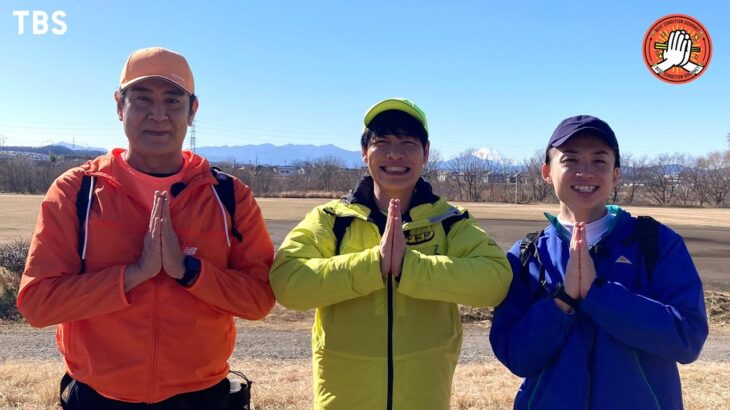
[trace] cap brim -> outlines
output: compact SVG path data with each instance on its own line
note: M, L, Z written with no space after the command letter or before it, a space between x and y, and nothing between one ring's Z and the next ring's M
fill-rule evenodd
M594 127L584 127L576 130L567 135L562 137L551 144L551 147L559 147L569 140L571 138L578 135L592 135L600 138L610 146L613 148L613 144L611 143L611 139L604 131Z
M165 80L173 84L189 94L193 96L193 93L181 84L174 80L165 76L157 75L149 75L145 76L139 77L121 84L120 85L120 89L123 90L136 83L143 80L153 78L157 78Z
M367 127L374 118L381 113L390 110L396 110L404 112L410 115L419 121L423 126L427 133L428 131L427 121L424 114L406 102L398 99L389 99L380 102L371 107L366 114L364 120L364 125Z

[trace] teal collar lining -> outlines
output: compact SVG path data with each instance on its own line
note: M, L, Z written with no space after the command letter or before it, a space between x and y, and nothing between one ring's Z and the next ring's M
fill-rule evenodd
M626 212L617 205L607 205L606 208L609 214L614 215L607 230L594 245L594 246L599 243L613 231L619 218L617 217ZM559 223L557 216L551 214L547 212L544 212L545 217L554 228L560 237L565 241L570 242L570 234L566 227Z

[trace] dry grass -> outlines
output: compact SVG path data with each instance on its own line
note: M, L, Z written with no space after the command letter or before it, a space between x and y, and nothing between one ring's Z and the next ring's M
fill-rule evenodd
M253 395L256 408L260 410L275 409L311 409L311 369L309 361L284 361L252 360L244 362L233 362L232 367L244 371L254 381ZM0 409L55 409L57 385L63 370L60 362L21 362L0 364ZM451 408L460 410L511 409L513 396L522 381L496 362L461 365L456 368ZM698 362L680 367L684 388L684 402L687 410L730 409L730 363Z
M338 199L347 193L345 192L323 191L284 191L275 195L274 197L279 198L307 198L334 199Z
M61 408L55 406L58 395L58 384L63 373L63 364L56 361L30 361L28 362L7 362L0 365L0 409L52 409Z
M710 323L730 324L730 294L722 292L705 291L705 300L707 313Z

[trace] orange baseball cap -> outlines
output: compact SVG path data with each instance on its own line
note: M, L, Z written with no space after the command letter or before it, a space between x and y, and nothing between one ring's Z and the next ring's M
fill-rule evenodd
M194 94L194 81L192 72L189 65L183 56L173 51L159 47L151 47L137 50L132 53L127 60L122 70L120 80L120 89L125 89L137 81L155 77L164 79L174 83L185 91L192 95Z

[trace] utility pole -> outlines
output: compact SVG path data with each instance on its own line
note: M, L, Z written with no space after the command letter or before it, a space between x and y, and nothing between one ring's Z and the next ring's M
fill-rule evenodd
M196 147L196 135L195 137L196 131L196 127L195 122L194 120L191 126L190 144L190 148L189 148L191 152L195 153Z

